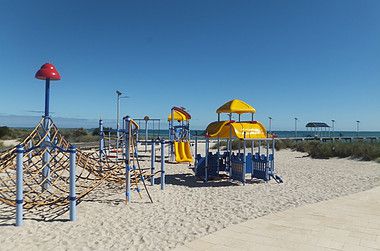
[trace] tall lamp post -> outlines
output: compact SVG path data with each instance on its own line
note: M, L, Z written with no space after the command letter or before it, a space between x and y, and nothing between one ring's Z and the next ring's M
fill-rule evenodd
M332 137L336 136L334 135L335 133L335 120L331 120L332 124Z
M359 136L359 126L360 122L358 119L356 122L356 133L357 139Z
M120 122L119 124L120 118L120 99L124 98L128 98L128 96L122 96L120 95L124 94L117 90L116 92L117 96L117 111L116 128L116 137L117 135L116 144L116 149L117 147L116 155L116 159L118 159L119 147L119 136Z
M297 124L298 118L296 117L294 118L295 122L295 137L297 137Z
M269 133L272 134L272 117L268 117L269 121Z

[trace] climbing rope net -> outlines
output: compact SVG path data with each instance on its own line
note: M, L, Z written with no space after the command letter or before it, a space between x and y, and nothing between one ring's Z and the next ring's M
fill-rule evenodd
M68 210L69 196L70 153L61 149L68 149L71 145L62 135L56 126L50 118L43 118L29 135L25 139L21 144L24 148L23 165L23 187L24 191L23 204L25 210L24 217L36 217L45 220L57 218ZM117 163L107 158L99 158L99 153L92 151L83 151L78 149L76 155L76 168L75 179L77 203L79 203L85 196L105 182L112 182L120 185L125 183L126 172L125 167L122 162ZM0 218L4 220L14 213L13 209L16 205L16 147L0 154L0 201L1 203L0 208L3 213ZM144 181L142 170L137 169L133 169L131 173L131 184L138 192L142 191L138 187L141 180ZM149 196L149 194L144 183L144 187Z

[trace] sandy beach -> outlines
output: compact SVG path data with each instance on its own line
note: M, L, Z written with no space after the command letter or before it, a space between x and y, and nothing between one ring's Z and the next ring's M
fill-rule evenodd
M142 193L143 199L138 198L137 192L133 194L132 202L128 206L124 202L124 188L105 184L89 195L78 207L78 221L69 223L67 213L59 220L48 222L27 219L22 227L13 227L14 219L2 220L0 239L1 245L0 250L26 249L31 250L122 250L168 250L229 226L272 213L296 207L366 190L380 185L380 164L373 162L366 162L347 159L336 159L322 160L309 158L303 153L282 150L277 152L276 159L277 172L284 180L284 184L278 184L273 181L266 183L249 183L245 186L232 184L228 182L211 182L207 183L197 182L191 170L185 164L167 164L167 185L165 190L161 191L158 185L149 187L154 203L149 203L146 194ZM143 166L148 166L150 162L146 161Z

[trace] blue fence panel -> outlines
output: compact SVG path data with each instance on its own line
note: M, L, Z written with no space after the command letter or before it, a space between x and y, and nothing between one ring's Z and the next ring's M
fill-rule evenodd
M246 172L247 174L252 173L253 168L252 164L253 165L252 161L253 157L251 153L248 153L246 157Z
M265 181L267 181L270 179L269 170L270 170L269 166L269 162L267 156L264 155L264 154L260 156L258 155L260 154L256 153L253 159L253 170L252 177L254 178L261 179Z
M217 167L218 158L217 154L208 153L208 178L213 178L218 176ZM199 153L196 157L197 161L197 165L195 169L195 174L197 177L204 178L205 172L205 157L201 157L201 156Z
M231 165L232 171L231 177L232 179L240 181L244 183L245 181L245 177L243 170L244 166L244 162L240 160L237 158L233 159L232 159Z

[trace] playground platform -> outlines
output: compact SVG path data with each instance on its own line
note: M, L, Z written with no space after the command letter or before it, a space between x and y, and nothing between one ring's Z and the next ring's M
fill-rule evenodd
M192 250L301 250L380 250L380 186L370 190L330 200L304 206L272 214L229 227L191 242L183 246L176 249L185 251Z

